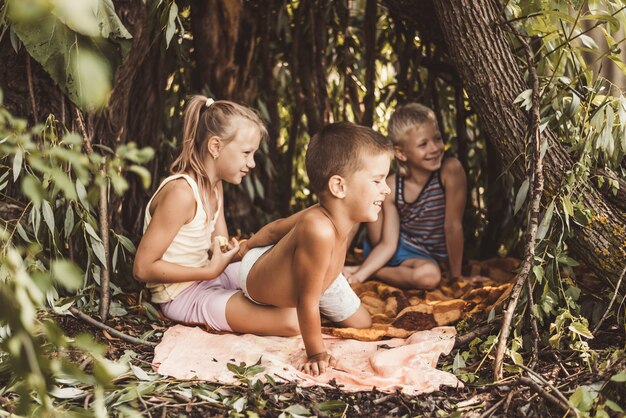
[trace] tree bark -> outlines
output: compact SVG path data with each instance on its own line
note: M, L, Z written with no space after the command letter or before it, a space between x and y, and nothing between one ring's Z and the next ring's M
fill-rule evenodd
M524 159L518 157L524 153L524 138L527 127L527 120L521 109L512 102L526 88L521 72L510 47L507 35L500 26L501 17L498 5L494 0L476 2L469 0L435 0L434 5L450 56L468 91L472 107L477 113L488 139L518 182L525 178ZM626 228L626 215L604 198L592 184L585 184L579 195L583 204L593 212L593 217L589 225L582 227L574 225L574 237L567 242L575 257L589 265L599 276L616 280L626 261L626 243L624 239ZM558 193L567 172L574 166L572 160L558 139L550 130L546 129L545 134L549 147L545 157L545 173L546 189L544 204L549 201Z

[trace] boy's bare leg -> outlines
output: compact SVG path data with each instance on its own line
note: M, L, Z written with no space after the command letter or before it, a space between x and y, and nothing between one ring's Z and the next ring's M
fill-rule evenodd
M250 333L263 336L269 335L274 336L295 336L300 334L296 310L295 308L280 308L272 306L262 305L256 304L245 297L242 292L238 292L229 299L226 306L226 320L234 332L241 333Z
M336 323L339 327L362 328L367 328L371 327L372 323L371 317L369 313L362 304L361 304L356 312L345 320Z
M395 287L406 289L423 289L430 290L436 288L439 284L441 280L441 272L438 265L433 261L425 259L408 259L398 266L392 267L383 267L374 275L379 279Z

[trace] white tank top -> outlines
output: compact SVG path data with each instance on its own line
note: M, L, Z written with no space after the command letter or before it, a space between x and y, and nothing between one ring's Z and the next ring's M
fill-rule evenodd
M217 190L215 190L215 196L218 202L217 209L212 220L208 221L196 181L189 175L180 173L167 177L160 185L146 206L143 231L145 232L151 220L150 207L153 199L168 182L180 178L184 178L192 189L196 202L196 214L190 222L182 226L161 258L164 261L188 267L205 267L208 263L208 252L211 246L211 236L221 209L221 203ZM151 291L153 303L165 303L172 300L185 289L196 282L166 283L147 283L147 287Z

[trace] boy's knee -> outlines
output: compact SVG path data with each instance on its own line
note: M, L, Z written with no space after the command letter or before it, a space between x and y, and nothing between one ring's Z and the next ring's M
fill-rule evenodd
M283 328L282 332L285 337L297 336L301 334L298 321L297 315L294 311L294 314L287 315L283 324Z
M440 284L441 280L441 272L439 268L436 264L432 263L428 263L419 268L414 270L412 275L413 287L426 290L433 290Z

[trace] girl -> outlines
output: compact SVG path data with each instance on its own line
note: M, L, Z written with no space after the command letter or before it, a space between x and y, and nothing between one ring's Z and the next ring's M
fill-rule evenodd
M152 294L152 301L161 304L162 311L169 319L189 323L203 323L218 331L287 336L299 334L295 310L257 305L245 298L238 287L238 263L228 264L240 259L239 243L233 238L226 253L221 251L218 236L228 236L222 205L223 199L222 181L238 185L255 165L254 154L267 132L260 118L250 109L229 101L214 101L203 96L192 96L185 111L182 151L171 167L172 175L165 179L147 204L144 225L144 234L137 250L133 273L138 280L146 283ZM207 255L212 248L212 256Z
M391 117L388 129L400 170L398 174L390 176L386 180L391 190L391 198L384 200L382 213L376 222L367 225L368 241L363 249L367 258L361 266L344 267L344 273L352 283L363 282L374 274L379 279L399 288L416 289L434 289L442 279L438 261L448 260L451 278L458 278L461 274L463 242L462 217L466 201L466 177L460 162L454 158L444 159L444 143L433 111L423 105L412 103L399 107Z

